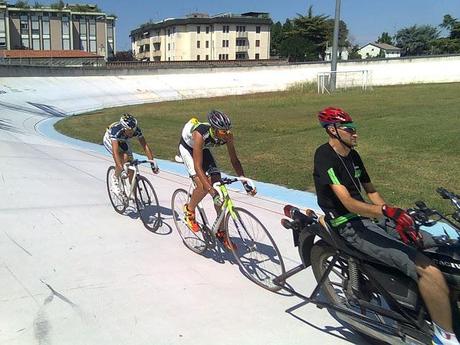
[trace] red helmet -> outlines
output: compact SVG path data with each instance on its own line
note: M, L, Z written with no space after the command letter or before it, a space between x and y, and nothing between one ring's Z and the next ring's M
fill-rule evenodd
M320 123L322 127L326 127L329 125L339 123L350 123L353 121L351 117L348 113L343 110L339 108L329 107L327 107L318 113L318 118Z

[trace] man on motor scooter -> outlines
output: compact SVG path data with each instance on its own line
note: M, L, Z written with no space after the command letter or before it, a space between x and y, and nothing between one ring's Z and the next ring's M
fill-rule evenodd
M362 252L398 269L418 283L419 290L433 321L434 329L433 344L459 344L453 330L448 287L440 270L424 255L413 246L407 245L410 240L418 241L414 233L406 230L413 228L413 220L404 209L388 205L374 187L359 154L354 148L357 144L358 137L356 127L348 113L338 108L329 107L319 112L318 117L321 125L329 136L328 142L317 148L314 158L314 178L319 207L324 211L326 220L333 230L337 231L349 244ZM361 192L366 192L370 203L364 200ZM380 223L375 223L372 219L380 219Z

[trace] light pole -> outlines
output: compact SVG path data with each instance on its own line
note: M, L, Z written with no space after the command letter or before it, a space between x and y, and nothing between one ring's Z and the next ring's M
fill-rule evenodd
M336 87L337 65L337 59L339 31L340 15L340 10L341 0L336 0L335 17L334 26L333 41L331 61L331 65L330 88L331 92L335 91Z

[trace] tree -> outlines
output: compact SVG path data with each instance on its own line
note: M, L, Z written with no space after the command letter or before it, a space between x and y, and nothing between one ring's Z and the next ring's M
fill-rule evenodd
M279 56L280 54L281 44L283 40L283 28L282 24L278 21L277 23L271 25L271 46L270 55L273 56Z
M428 54L432 53L432 44L439 36L439 31L434 27L430 25L420 25L422 26L413 25L413 26L401 29L396 33L395 38L396 43L397 47L402 48L402 55L412 56L413 55L421 55Z
M349 31L346 24L343 20L340 20L339 25L339 36L338 47L351 47L351 43L348 41L348 37ZM327 34L326 38L329 46L332 46L333 42L334 22L336 21L333 19L328 19L326 20L327 28Z
M378 38L376 42L377 43L383 43L391 45L393 44L391 36L387 33L389 32L382 32L382 33Z
M61 0L58 1L54 3L51 3L50 6L52 9L56 9L61 10L65 7L65 3Z
M450 31L449 38L454 39L460 39L460 21L448 14L444 15L443 22L440 26L442 28L446 29Z
M132 51L128 50L129 51L117 51L116 54L108 59L110 61L135 61Z
M351 60L354 59L362 59L361 53L360 55L358 52L359 48L360 49L359 45L354 45L352 48L348 58Z
M286 33L286 39L299 46L295 48L296 61L317 60L324 55L327 39L328 26L326 21L329 17L325 15L313 15L312 5L310 6L307 15L303 16L299 14L294 20L292 30Z
M27 0L26 1L22 0L18 0L18 2L17 0L14 6L18 8L22 8L26 9L30 8L30 5L29 5Z

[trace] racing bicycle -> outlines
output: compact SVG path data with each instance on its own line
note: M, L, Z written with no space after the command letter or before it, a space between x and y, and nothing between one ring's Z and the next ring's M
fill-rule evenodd
M237 247L231 250L235 259L246 277L263 288L272 291L278 291L281 287L273 283L273 279L277 276L285 274L285 268L283 260L278 248L271 235L262 223L251 213L243 208L235 207L226 186L238 181L247 182L253 187L255 187L250 179L240 177L236 178L223 178L212 185L218 192L223 202L216 220L211 226L201 201L197 206L196 219L200 227L200 231L195 233L187 226L183 209L185 204L188 204L195 186L192 180L188 190L178 188L172 195L171 207L175 226L185 246L196 253L201 254L216 247L216 234L219 229L225 231L229 239Z
M128 179L119 178L119 185L122 193L117 193L113 185L113 176L115 173L115 166L110 166L107 171L106 179L108 195L114 209L118 214L123 214L129 205L131 200L135 203L139 217L147 230L154 232L160 227L161 223L160 209L157 195L153 186L149 180L140 174L139 165L146 163L154 163L154 160L135 160L124 164L123 168L126 173L130 170L134 172L131 183Z

